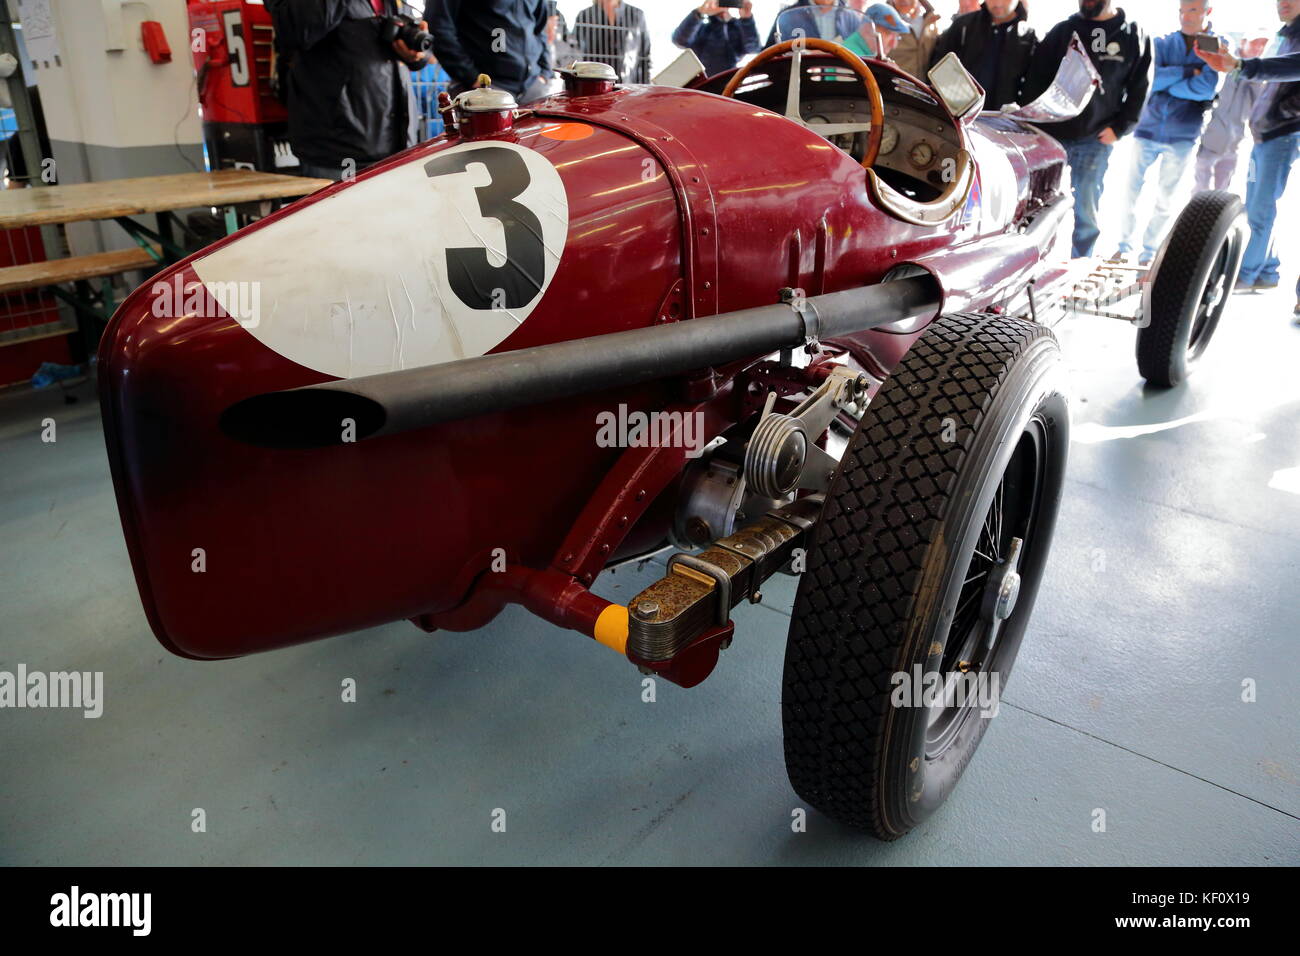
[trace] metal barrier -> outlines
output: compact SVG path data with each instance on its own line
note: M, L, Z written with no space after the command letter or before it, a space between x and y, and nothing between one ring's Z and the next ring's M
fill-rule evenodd
M451 81L447 73L438 64L429 64L411 75L412 82L419 118L417 140L422 142L440 135L444 130L444 123L437 109L439 92L447 91Z

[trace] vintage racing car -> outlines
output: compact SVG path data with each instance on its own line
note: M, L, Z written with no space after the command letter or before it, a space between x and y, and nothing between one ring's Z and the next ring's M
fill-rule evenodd
M729 613L777 572L801 574L788 638L782 700L786 764L794 790L813 807L886 839L924 820L950 793L989 724L972 701L947 693L901 707L893 697L901 674L1007 678L1024 634L1048 556L1066 465L1070 423L1051 323L1071 308L1136 319L1140 372L1157 385L1176 384L1210 339L1241 253L1240 201L1225 193L1201 193L1181 215L1151 273L1065 262L1060 228L1071 210L1064 150L1029 122L1081 108L1095 80L1084 51L1073 49L1055 88L1025 111L983 110L983 92L953 57L920 79L833 42L794 35L732 72L675 86L621 86L606 65L580 62L565 72L565 91L526 109L486 83L446 107L449 131L207 247L139 288L116 312L99 349L103 420L124 531L147 616L159 642L188 659L226 659L408 618L428 631L480 629L511 602L613 649L643 671L689 687L704 681L735 634ZM672 547L663 576L623 607L591 592L601 570Z

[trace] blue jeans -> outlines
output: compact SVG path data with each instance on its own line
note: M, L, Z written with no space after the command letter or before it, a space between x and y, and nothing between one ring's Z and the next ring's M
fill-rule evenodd
M1133 251L1132 243L1137 224L1137 208L1148 171L1158 160L1160 165L1155 206L1143 237L1142 258L1148 260L1154 258L1170 215L1170 204L1184 173L1196 142L1176 143L1162 143L1135 136L1133 161L1130 167L1119 251L1129 253Z
M1251 154L1246 202L1246 211L1251 233L1238 279L1246 283L1255 283L1261 279L1274 284L1280 281L1280 261L1275 252L1272 239L1273 228L1277 213L1277 202L1284 193L1291 168L1300 153L1300 133L1293 133L1264 142L1256 143Z
M1062 140L1061 144L1065 148L1071 175L1075 219L1072 237L1072 255L1077 258L1091 256L1100 232L1097 222L1098 209L1103 189L1104 179L1113 147L1101 143L1094 137L1080 140Z

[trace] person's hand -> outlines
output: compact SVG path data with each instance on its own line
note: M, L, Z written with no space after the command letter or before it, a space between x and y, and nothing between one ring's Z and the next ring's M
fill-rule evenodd
M1097 139L1104 145L1113 145L1119 140L1112 128L1108 127L1099 132Z
M1269 42L1269 37L1257 37L1246 41L1241 45L1241 58L1256 58L1262 56Z
M1199 45L1195 45L1194 49L1197 55L1214 69L1219 72L1230 72L1236 68L1239 62L1237 58L1225 51L1211 52L1200 49Z
M936 12L933 12L925 16L924 25L927 26L938 23L942 18L940 14Z
M547 21L546 32L548 45L554 45L556 39L556 35L558 27L558 16L550 16Z
M429 51L413 51L401 39L393 40L392 47L395 53L405 62L413 65L418 63L422 64L429 60L430 56ZM421 20L418 24L420 31L427 31L427 21Z
M701 16L717 15L721 13L721 9L715 0L707 0L695 11Z

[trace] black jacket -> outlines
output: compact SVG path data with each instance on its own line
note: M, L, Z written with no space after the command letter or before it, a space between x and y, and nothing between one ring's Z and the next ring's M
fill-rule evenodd
M1260 95L1272 95L1272 102L1264 116L1251 124L1252 133L1259 141L1267 141L1282 136L1300 132L1300 81L1277 83L1275 91L1266 87ZM1300 43L1300 18L1285 25L1279 33L1293 52ZM1246 60L1243 65L1242 74L1248 75L1255 74L1251 78L1260 79L1261 68L1255 65L1248 74L1245 64L1268 62Z
M983 83L990 75L994 78L991 89L986 87L986 107L993 110L1012 103L1022 103L1023 83L1028 72L1037 43L1036 33L1027 21L1027 11L1022 3L1017 5L1015 19L1003 27L1005 34L1000 49L995 41L993 19L984 6L970 13L957 15L940 37L931 58L931 67L949 53L955 52L968 71Z
M415 143L417 119L408 68L380 37L380 25L369 0L265 0L273 22L278 56L289 64L286 72L289 139L298 159L322 166L340 166L350 159L359 168L391 155ZM387 6L395 11L395 4L388 0Z
M1245 59L1241 61L1241 73L1246 79L1275 82L1290 81L1300 81L1300 53L1289 53L1266 58Z
M1103 80L1079 117L1060 123L1038 124L1059 140L1091 139L1108 126L1119 136L1124 136L1136 126L1147 98L1153 76L1153 50L1151 40L1137 24L1128 20L1122 8L1109 20L1093 21L1076 14L1051 29L1037 47L1023 89L1024 102L1031 102L1049 87L1068 50L1070 37L1076 33Z
M289 140L299 160L324 166L340 166L349 159L359 169L415 144L417 114L411 88L411 72L380 37L380 25L368 0L265 0L276 31L276 48L282 63L287 61L287 104L289 108Z
M758 33L753 17L733 16L725 21L718 17L705 17L692 9L672 34L672 42L680 48L692 50L699 58L709 77L733 68L744 55L758 52L760 48Z
M471 87L480 73L489 75L495 85L520 97L542 73L551 74L552 68L546 34L549 7L545 0L429 0L425 8L425 18L434 37L434 54L457 88Z

